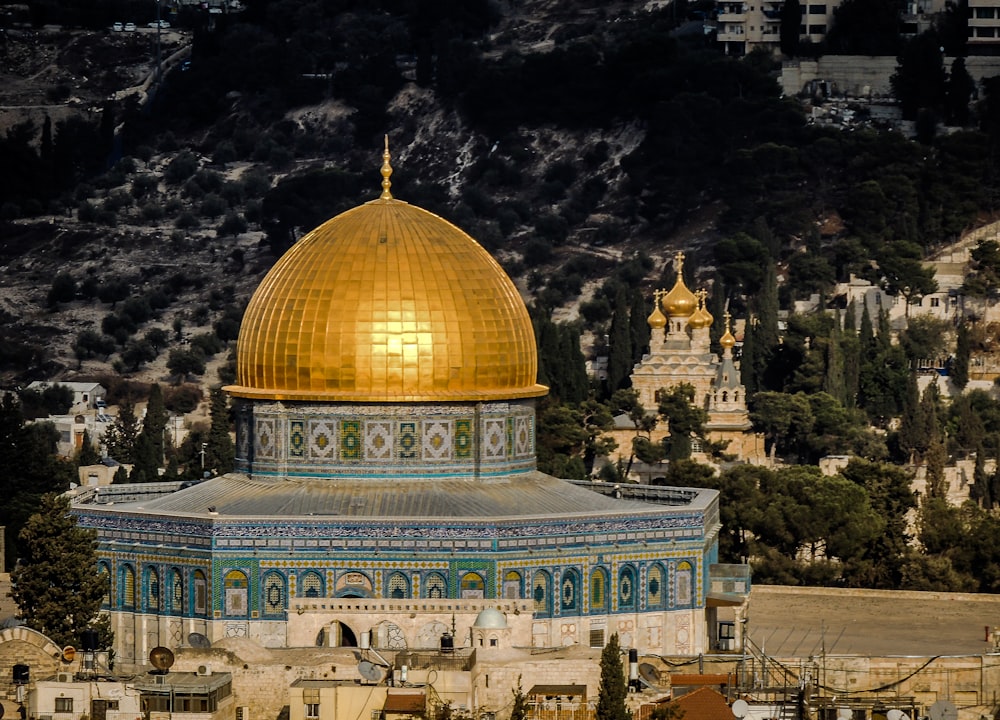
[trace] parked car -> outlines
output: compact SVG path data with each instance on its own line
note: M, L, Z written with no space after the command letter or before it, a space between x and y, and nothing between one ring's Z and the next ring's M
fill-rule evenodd
M161 29L166 29L170 27L170 23L164 19L159 21L155 21L148 23L148 27L155 29L158 27Z
M135 24L136 23L129 22L124 24L124 31L129 32L135 32L137 28Z
M123 23L121 22L115 22L112 26L112 30L118 32L119 32L123 31L124 27Z

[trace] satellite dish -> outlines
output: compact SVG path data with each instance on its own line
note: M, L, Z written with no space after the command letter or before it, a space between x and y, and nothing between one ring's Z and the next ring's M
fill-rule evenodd
M366 680L373 683L378 683L384 678L384 669L369 661L365 660L360 662L358 666L359 674Z
M159 673L163 674L167 673L174 662L174 654L169 648L158 646L152 649L149 654L149 659L150 663Z
M188 642L193 648L206 649L211 648L211 641L203 634L197 632L193 632L188 635Z
M956 706L948 700L937 700L929 709L929 715L932 720L957 720L958 715Z
M744 699L737 699L732 705L731 707L733 714L736 718L743 718L749 713L749 705Z
M640 663L638 669L639 675L644 682L651 687L658 687L660 683L659 674L655 666L649 663Z
M73 646L69 646L69 645L63 648L61 657L64 662L68 663L72 663L75 658L76 654L76 650Z
M841 707L837 709L837 716L838 720L849 720L853 717L853 713L851 709L846 707Z
M889 710L886 714L887 720L909 720L907 714L901 710L893 708Z

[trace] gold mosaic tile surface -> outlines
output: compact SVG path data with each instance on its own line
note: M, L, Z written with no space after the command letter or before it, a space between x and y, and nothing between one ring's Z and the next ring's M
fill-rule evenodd
M227 388L233 395L252 398L365 401L485 400L543 395L546 389L536 384L537 358L531 321L514 284L488 253L466 233L436 215L394 199L379 199L338 215L301 239L269 272L249 303L238 342L237 385Z

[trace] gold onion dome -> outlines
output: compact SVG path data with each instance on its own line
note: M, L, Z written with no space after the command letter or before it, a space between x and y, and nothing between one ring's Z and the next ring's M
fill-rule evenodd
M727 310L724 317L725 327L725 331L719 340L720 345L725 349L732 349L736 343L736 339L731 332L730 325L730 315Z
M713 316L708 312L705 306L705 297L707 294L705 290L702 290L697 293L698 301L698 306L696 310L689 319L688 324L695 329L703 329L711 326L714 320Z
M473 238L441 217L393 198L389 192L391 169L386 143L381 197L329 219L297 242L270 270L249 302L238 339L236 385L225 388L236 397L283 400L369 402L410 402L514 399L544 395L548 389L536 383L537 356L532 323L516 287L496 261Z
M654 290L654 307L652 313L648 316L647 321L650 328L655 329L662 329L667 325L668 321L666 317L662 312L660 308L660 298L664 291L660 290Z
M698 304L698 299L687 287L682 277L684 253L679 252L675 255L676 279L674 286L666 295L663 300L664 309L670 317L688 317L694 312Z

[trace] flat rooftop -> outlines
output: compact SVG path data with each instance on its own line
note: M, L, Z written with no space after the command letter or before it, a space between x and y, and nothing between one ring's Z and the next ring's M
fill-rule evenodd
M747 615L746 631L752 642L772 657L803 657L825 655L921 656L982 654L993 651L993 644L986 641L986 627L1000 626L1000 595L956 593L838 589L756 585L752 589Z

